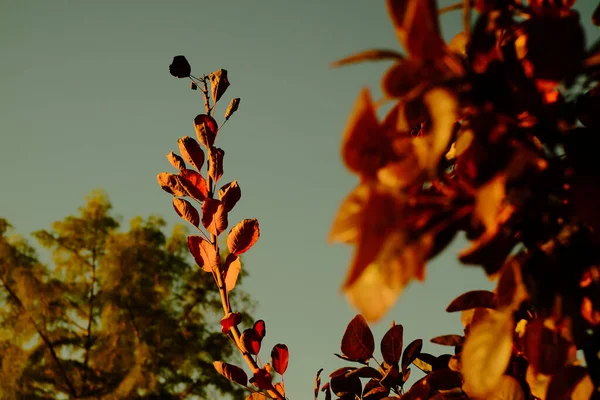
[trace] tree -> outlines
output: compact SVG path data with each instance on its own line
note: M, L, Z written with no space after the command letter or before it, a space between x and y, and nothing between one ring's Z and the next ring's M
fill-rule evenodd
M201 275L201 271L188 261L186 229L178 224L168 237L162 231L166 223L159 217L133 218L128 231L118 231L119 223L111 212L111 204L104 193L94 192L77 214L55 222L50 230L41 230L33 234L41 245L52 252L53 265L43 265L34 250L23 238L9 235L10 226L6 220L0 221L0 398L36 399L59 398L129 399L134 398L214 398L217 394L239 396L239 389L218 376L212 365L212 359L233 356L233 348L221 331L212 328L219 319L216 312L221 306L219 294ZM248 296L239 291L230 300L242 310L252 306Z

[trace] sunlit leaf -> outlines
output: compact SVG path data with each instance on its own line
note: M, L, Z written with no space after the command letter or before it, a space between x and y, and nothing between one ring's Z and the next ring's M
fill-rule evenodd
M382 385L378 379L370 379L365 385L363 389L363 395L362 400L377 400L383 398L389 394L390 388Z
M187 195L199 201L204 201L208 196L208 187L206 182L204 178L200 173L190 169L184 169L179 172L178 177L179 181L186 191Z
M512 320L512 313L506 312L495 312L482 321L472 327L464 345L461 357L462 361L462 374L469 389L468 394L472 396L484 398L490 394L500 382L508 364L512 353L512 335L514 328L514 324Z
M223 204L221 201L207 198L202 207L202 224L211 234L218 236L222 232L227 229L228 223L227 213Z
M192 254L197 265L207 272L212 272L213 269L218 270L220 263L220 258L216 251L215 247L205 239L199 236L189 236L187 241L190 252Z
M283 375L287 369L289 360L289 352L287 346L284 344L278 344L273 347L271 354L271 363L275 371L281 375Z
M423 340L421 339L416 339L409 344L403 352L401 361L402 373L405 375L409 365L418 357L421 352Z
M454 312L478 308L495 308L495 296L492 292L484 290L475 290L464 293L453 300L446 309L447 312Z
M197 210L187 201L183 199L177 198L173 198L173 206L177 214L182 218L189 222L193 225L197 227L199 226L200 220L199 214Z
M217 371L226 378L243 386L247 386L248 379L245 371L238 367L221 361L214 361L213 365Z
M205 155L198 142L193 138L188 136L184 136L178 140L178 146L183 158L197 170L200 171L204 164L205 159Z
M402 59L405 57L396 51L392 50L378 49L374 49L372 50L366 50L341 59L334 62L329 65L332 67L337 67L368 61L372 61L393 60Z
M233 98L230 102L227 108L224 116L226 121L230 118L232 114L236 112L239 106L240 100L240 98Z
M228 74L226 69L220 69L216 71L209 74L209 78L211 85L211 94L213 99L215 103L219 101L221 97L225 92L228 87L229 87L230 83L228 80Z
M429 353L420 352L415 358L412 362L415 366L425 373L429 373L434 370L434 366L437 362L437 358Z
M233 327L238 325L242 321L242 317L240 313L238 312L232 313L230 312L222 318L220 322L222 327L222 332L225 334Z
M178 197L184 197L188 195L185 189L181 184L178 178L175 174L164 172L157 175L157 180L162 189L168 193L172 194Z
M260 235L260 231L258 221L255 219L244 219L234 226L229 233L227 239L228 248L230 253L238 255L242 254L249 250L257 241Z
M393 364L398 363L401 357L403 346L403 329L402 325L395 325L390 328L385 334L382 339L380 346L382 355L385 362L389 364Z
M218 126L216 121L211 116L204 114L200 114L195 117L194 121L194 125L197 137L199 141L205 148L210 149L214 144L218 130Z
M219 198L223 203L227 212L230 212L238 201L240 200L241 196L241 190L236 180L226 184L221 187L218 192Z
M250 354L255 355L259 353L261 346L262 339L254 329L250 328L243 331L240 339L242 343L245 350Z
M179 55L174 57L172 62L169 66L169 71L172 76L179 78L186 78L190 76L191 71L191 67L184 55Z
M211 147L209 154L209 161L208 174L216 183L220 179L223 174L223 164L224 152L221 148Z
M460 346L462 345L464 341L464 337L460 335L455 335L449 334L451 335L446 335L434 337L435 338L430 339L430 342L433 343L446 346Z
M356 315L348 325L343 336L341 346L341 350L344 355L354 360L366 360L372 357L375 348L373 335L365 319L362 315Z
M170 163L177 169L182 170L186 168L184 160L178 155L175 153L171 151L171 152L167 154L167 158Z
M226 259L224 269L224 274L225 278L224 280L225 286L227 291L231 291L235 287L239 274L241 270L241 262L238 256L234 254L229 254Z

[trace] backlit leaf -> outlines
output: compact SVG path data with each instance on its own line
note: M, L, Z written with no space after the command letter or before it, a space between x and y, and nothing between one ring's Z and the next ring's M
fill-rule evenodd
M320 368L316 375L314 386L314 394L315 400L319 399L318 398L318 394L320 389L321 381L320 374L322 373L323 369L324 368Z
M287 369L289 360L289 352L287 346L284 344L278 344L273 347L271 354L271 363L275 371L281 375L283 375Z
M398 363L401 357L403 346L403 329L402 325L395 325L390 328L385 334L382 339L380 346L382 355L385 362L389 364L393 364Z
M216 121L211 116L204 114L200 114L195 117L194 121L194 125L197 137L199 141L205 148L210 149L214 144L218 130L218 126Z
M209 159L208 174L216 183L220 179L223 174L223 164L224 152L221 148L211 147L209 154Z
M226 289L229 293L235 286L241 269L241 262L238 256L234 254L229 254L226 259L224 269L224 274L225 278L224 281Z
M250 328L243 331L240 339L242 343L245 350L250 354L255 355L259 353L261 346L262 340L258 334L254 329Z
M512 320L512 312L494 312L485 319L472 326L464 345L461 357L462 363L462 373L466 384L469 389L468 394L472 396L486 398L500 382L508 364L512 353L512 335L514 328L514 324Z
M371 50L366 50L341 59L334 62L329 65L332 67L337 67L368 61L372 61L393 60L402 59L405 57L396 51L392 50L378 49L373 49Z
M373 356L374 348L374 337L365 319L362 315L356 315L348 325L343 336L341 346L341 350L344 355L354 360L365 360L369 359Z
M233 98L230 102L227 108L224 116L226 121L227 120L231 117L231 115L238 109L240 101L240 98Z
M208 187L206 182L204 178L200 173L190 169L184 169L179 172L178 177L179 181L186 191L189 196L199 201L204 201L208 196Z
M464 337L459 335L455 335L449 334L451 335L446 335L434 337L435 338L430 339L431 343L433 343L446 346L460 346L462 345L464 341Z
M254 323L253 328L257 333L261 340L266 336L266 326L264 321L262 320L258 320Z
M218 236L222 232L227 229L228 223L227 213L223 204L221 201L207 198L202 207L202 224L211 234Z
M183 158L197 170L200 171L204 164L205 159L205 155L198 142L193 138L188 136L184 136L178 140L178 146Z
M251 383L257 387L264 390L269 390L272 385L272 377L270 373L270 367L267 363L264 368L259 369L250 380Z
M248 379L246 372L239 367L220 361L214 361L213 365L217 371L226 378L243 386L247 386Z
M227 212L230 212L238 201L240 200L241 196L241 190L236 180L226 184L221 187L218 192L219 198L223 203Z
M184 160L178 155L175 153L171 151L171 152L167 154L167 158L170 163L177 169L181 170L186 168Z
M257 241L260 235L260 231L258 221L255 219L244 219L231 229L227 238L227 244L230 253L237 255L243 254L251 248Z
M172 76L179 78L185 78L190 76L191 71L191 67L184 55L179 55L174 57L172 62L169 66L169 71Z
M403 374L405 374L407 370L409 365L418 357L421 352L423 340L421 339L416 339L409 344L404 351L402 355L401 365Z
M220 322L222 327L222 331L225 335L229 330L229 329L233 327L238 325L242 320L242 315L238 312L232 313L230 312L222 318Z
M199 226L200 219L198 211L187 201L183 199L177 198L173 198L173 206L178 215L193 225L197 227Z
M205 272L212 272L213 269L218 270L220 263L220 258L216 251L214 246L205 239L199 236L188 236L188 247L196 262Z
M465 293L459 296L450 303L446 309L447 312L453 312L467 310L477 308L495 308L495 296L492 292L484 290L473 290Z
M168 193L172 194L178 197L184 197L188 195L185 189L181 184L178 178L175 174L164 172L157 175L157 180L162 189Z
M253 393L252 393L245 398L245 400L264 400L269 399L269 397L263 393L259 392L255 392Z
M229 86L230 82L228 81L227 70L223 69L219 69L218 71L213 72L209 74L209 78L211 85L211 93L213 100L215 103L219 101L221 97Z

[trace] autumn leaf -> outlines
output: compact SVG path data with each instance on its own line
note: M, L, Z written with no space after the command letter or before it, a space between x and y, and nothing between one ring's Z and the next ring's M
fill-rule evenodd
M289 352L287 346L284 344L278 344L273 347L271 354L271 363L275 371L281 375L283 375L287 369L288 365L289 357Z
M241 190L236 180L233 181L222 186L219 190L218 194L220 199L224 205L227 212L230 212L238 201L240 200L241 196Z
M462 372L469 396L486 398L500 383L510 359L512 352L512 336L514 325L512 318L512 312L494 312L482 321L472 326L464 345L461 357L462 361Z
M258 320L254 323L253 328L257 333L261 340L266 336L266 326L264 321L262 320Z
M209 161L208 174L216 183L220 179L223 174L223 164L224 152L221 148L211 147L209 154Z
M262 339L257 332L252 327L243 331L240 339L242 343L245 350L250 354L255 355L259 353L261 346Z
M374 337L364 317L359 314L348 324L342 339L341 350L343 354L352 360L359 361L364 361L369 359L373 356L374 348Z
M178 197L183 197L187 196L187 192L178 179L177 175L171 173L163 172L157 175L157 180L162 189L168 193Z
M320 368L316 374L314 386L314 394L315 400L319 399L318 398L318 394L320 389L321 381L320 374L322 373L323 369L324 368Z
M331 242L339 242L349 244L354 244L358 242L359 234L363 216L363 210L367 203L370 193L369 185L361 184L354 188L351 192L341 204L335 217L328 239Z
M464 337L460 335L445 335L441 336L438 336L431 339L430 340L431 343L433 343L446 346L462 346L462 345L464 341Z
M179 78L186 78L190 76L191 72L191 67L186 58L182 54L174 57L172 62L169 66L169 71L172 76Z
M226 378L243 386L247 386L248 379L246 372L239 367L220 361L214 361L213 365L219 374L220 374Z
M381 341L380 347L383 358L386 363L390 364L394 364L399 362L401 356L403 345L403 325L394 325L386 332Z
M423 340L421 339L416 339L410 343L403 352L401 361L402 373L405 374L407 370L409 365L418 357L421 352Z
M481 307L482 308L495 308L495 296L492 292L484 290L473 290L475 291L470 291L463 294L454 299L446 308L446 312L454 312L472 309Z
M170 163L177 169L182 170L186 168L184 160L178 155L175 153L171 151L171 152L167 154L167 158Z
M190 169L184 169L179 172L179 181L186 191L189 196L199 201L204 201L208 196L208 187L206 182L204 178L200 173Z
M444 56L445 44L440 34L437 17L437 9L435 0L387 0L386 2L389 14L393 21L397 37L411 57L419 59L435 59Z
M285 397L285 389L284 384L283 382L279 382L275 384L274 387L276 390L278 392L283 396Z
M211 85L211 94L213 99L215 103L219 101L221 97L229 86L230 82L228 81L227 70L223 69L219 69L218 71L213 72L209 74L209 78Z
M193 225L197 227L199 226L200 219L198 211L187 201L183 199L177 198L173 198L173 206L177 214L182 218L189 222Z
M238 256L234 254L229 254L226 259L224 269L224 275L225 277L224 281L226 289L229 293L235 286L241 269L241 262Z
M197 170L200 171L204 164L205 159L205 155L198 142L193 138L188 136L184 136L178 140L178 146L183 157L183 158Z
M233 98L230 102L227 108L224 117L226 121L230 118L232 114L236 112L239 106L240 100L240 98Z
M228 223L227 213L222 202L218 200L207 198L202 207L202 224L210 233L217 236L225 230L227 229Z
M372 50L366 50L341 59L334 62L329 65L332 67L338 67L362 62L369 61L396 60L401 60L405 57L396 51L392 50L378 49L374 49Z
M235 313L230 312L222 318L220 322L222 327L222 333L227 334L230 328L236 326L241 322L242 318L241 314L239 312L235 312Z
M208 115L204 114L200 114L195 117L194 121L194 125L197 137L200 142L205 148L210 149L213 145L218 131L218 127L217 123L214 118Z
M199 236L188 236L188 247L196 262L204 271L212 273L213 269L218 270L220 263L220 258L216 251L214 246L205 239Z
M244 219L231 229L227 237L227 241L229 252L236 255L242 254L249 250L257 241L260 235L260 231L258 221L255 219Z

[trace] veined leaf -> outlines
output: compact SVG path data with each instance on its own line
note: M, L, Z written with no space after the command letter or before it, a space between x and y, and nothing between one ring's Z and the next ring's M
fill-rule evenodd
M385 334L382 339L380 346L382 355L385 362L389 364L393 364L398 363L401 357L402 350L403 346L403 329L402 325L395 325L390 328Z
M244 219L231 229L228 235L227 242L230 253L238 255L242 254L249 250L257 241L259 239L260 233L259 225L257 219Z
M218 236L222 232L227 229L228 223L227 213L223 204L221 201L207 198L202 207L202 224L211 234Z
M343 354L353 360L360 361L369 359L373 356L374 348L374 337L365 319L362 315L357 315L348 325L342 339L341 350Z
M213 365L217 371L226 378L243 386L247 386L248 380L247 375L244 370L239 367L220 361L214 361Z
M287 346L284 344L278 344L273 347L271 354L271 363L275 371L281 375L283 375L287 369L289 360L289 352Z

